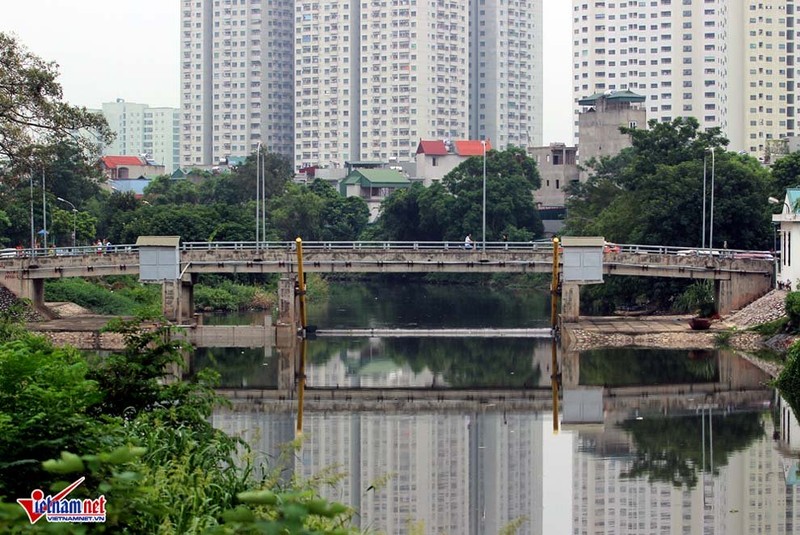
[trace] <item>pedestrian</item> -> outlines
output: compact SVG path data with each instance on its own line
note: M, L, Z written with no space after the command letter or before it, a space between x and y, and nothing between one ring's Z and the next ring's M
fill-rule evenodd
M467 234L467 235L464 242L464 248L467 249L472 249L473 247L473 242L471 236L471 234Z
M96 250L98 255L102 255L103 253L103 243L102 239L98 239L95 245L96 245Z
M104 239L104 241L105 249L107 253L111 253L112 251L112 245L110 241L106 239Z
M501 240L504 242L508 242L508 236L505 232L504 234L503 232Z

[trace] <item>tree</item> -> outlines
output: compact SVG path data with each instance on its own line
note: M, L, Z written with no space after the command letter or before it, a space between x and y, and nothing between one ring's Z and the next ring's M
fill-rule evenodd
M379 239L444 241L462 240L467 233L477 236L483 226L483 157L473 157L466 160L438 182L427 188L415 184L411 188L394 191L381 205L381 213L375 233ZM541 179L535 164L521 149L511 148L504 151L488 151L486 165L486 237L487 241L498 240L504 233L524 242L542 235L543 227L533 201L533 191L541 186Z
M253 153L230 173L217 175L204 182L200 188L200 202L204 203L213 202L222 202L233 205L245 203L256 200L257 188L256 177L258 169L263 168L264 172L264 178L267 200L272 199L284 192L286 186L291 180L293 176L293 169L290 160L281 154L267 153L262 156L262 161L259 168L256 161L256 154Z
M499 240L502 234L522 230L526 231L528 239L542 236L543 226L534 204L533 191L541 187L541 180L535 161L527 156L521 148L510 148L504 151L489 150L486 160L486 241ZM460 239L468 233L477 233L483 226L483 157L472 157L462 163L442 179L443 185L454 198L451 206L450 221L451 225L445 235L446 240Z
M771 171L774 182L770 196L780 199L784 199L786 189L788 188L800 186L800 152L793 152L776 161L771 167Z
M714 221L714 246L747 249L767 249L771 244L770 213L766 201L771 185L771 177L754 158L719 149L728 142L714 128L702 133L694 118L679 118L670 123L649 122L651 130L644 131L620 128L631 135L632 146L613 157L589 163L595 174L585 183L570 186L567 204L566 233L580 235L601 235L615 242L697 247L703 242L703 161L709 147L715 148ZM706 234L710 233L711 223L710 211L711 175L707 168Z
M41 167L43 156L39 154L39 146L52 145L60 141L71 140L92 155L98 152L98 143L108 143L113 139L113 135L102 115L90 112L85 108L74 107L62 102L62 88L56 80L58 75L57 65L52 62L46 62L30 52L12 36L0 32L0 162L4 162L18 173L28 172ZM90 132L94 135L80 135L80 131Z

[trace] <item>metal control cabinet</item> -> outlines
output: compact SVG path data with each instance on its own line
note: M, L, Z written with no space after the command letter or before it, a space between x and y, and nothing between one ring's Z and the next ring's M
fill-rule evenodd
M581 284L592 284L603 283L603 257L605 242L604 237L562 237L561 242L563 248L562 255L563 270L562 281L567 282L573 282Z

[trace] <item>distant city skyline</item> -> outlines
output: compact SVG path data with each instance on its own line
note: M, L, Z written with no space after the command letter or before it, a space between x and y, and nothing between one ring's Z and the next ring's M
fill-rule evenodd
M119 98L153 107L179 107L180 43L180 3L161 0L82 0L71 2L56 0L29 0L7 4L0 20L0 31L16 34L21 43L44 60L57 63L65 100L74 105L100 109L104 102L112 102ZM544 0L544 99L543 136L545 144L558 141L572 143L571 58L571 3L563 0Z

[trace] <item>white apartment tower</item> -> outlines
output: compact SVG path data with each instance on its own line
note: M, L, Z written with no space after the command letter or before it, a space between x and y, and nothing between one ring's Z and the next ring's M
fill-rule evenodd
M542 2L517 0L437 0L429 2L406 0L329 1L301 0L295 4L295 167L310 165L337 166L352 160L411 161L420 139L491 139L495 148L542 144Z
M330 1L302 0L295 3L295 163L298 168L306 165L341 166L347 160L371 160L386 161L411 159L420 139L465 138L468 131L468 3L454 1L416 2L409 0Z
M103 148L103 155L137 155L145 154L157 163L165 166L166 172L171 173L179 167L179 109L164 107L151 107L147 105L127 102L122 98L113 102L103 103L101 112L116 135L115 141Z
M729 19L728 0L640 0L618 1L573 0L573 97L577 114L577 101L588 96L609 91L628 90L646 97L647 119L670 121L678 117L695 116L704 128L719 126L728 136L728 111L734 103L729 100L727 53Z
M744 104L731 119L731 126L736 122L743 132L744 150L757 157L765 156L770 141L797 135L795 115L795 46L794 13L796 2L792 0L747 0L743 2L732 2L730 9L733 18L744 21L736 36L732 36L729 48L742 61L736 66L737 71L732 73L732 79L742 81L731 85L731 89L741 91Z
M180 138L181 166L186 167L215 164L228 157L249 155L261 144L264 150L291 156L293 145L293 85L292 46L294 1L288 0L181 0L181 133Z
M593 94L626 89L645 96L648 118L666 121L682 116L694 116L704 128L719 126L730 141L729 148L763 158L770 141L795 135L794 30L795 0L634 0L613 2L582 0L573 0L573 96L575 101Z
M510 145L521 147L539 146L543 144L542 120L543 108L543 42L542 38L543 4L542 0L471 0L470 57L470 135L471 139L490 139L495 147L503 149Z

